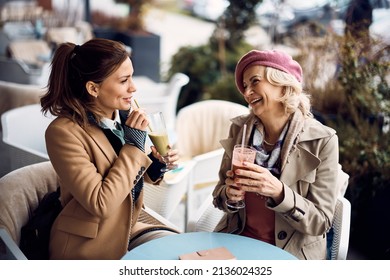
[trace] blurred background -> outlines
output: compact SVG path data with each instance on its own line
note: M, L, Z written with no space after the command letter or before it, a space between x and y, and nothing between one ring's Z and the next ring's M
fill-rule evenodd
M340 163L350 178L346 196L352 205L349 259L390 259L390 242L386 235L390 229L390 158L390 92L389 88L390 48L390 0L353 1L345 0L278 1L274 0L147 0L143 1L107 0L58 0L10 1L0 0L0 82L9 82L26 86L36 86L42 89L46 86L53 51L59 43L69 41L80 44L93 37L100 37L123 41L131 51L136 76L145 77L157 84L167 83L175 73L183 73L189 77L189 82L181 88L177 102L176 112L192 103L212 99L224 100L246 105L234 85L234 67L241 55L251 49L284 49L302 64L304 73L304 89L312 95L313 113L317 119L337 130L340 142ZM22 103L17 103L0 89L0 114L18 104L38 102L37 98L31 100L24 96ZM366 8L357 10L352 19L349 9L352 4ZM358 34L344 31L351 27L366 27ZM9 155L0 149L3 165ZM10 170L2 167L2 176Z

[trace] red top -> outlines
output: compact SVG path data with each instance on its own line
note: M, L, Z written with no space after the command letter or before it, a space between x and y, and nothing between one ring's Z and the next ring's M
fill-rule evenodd
M275 245L275 212L269 209L265 206L266 202L266 198L265 197L252 192L245 193L246 213L246 222L245 227L241 235L253 238Z

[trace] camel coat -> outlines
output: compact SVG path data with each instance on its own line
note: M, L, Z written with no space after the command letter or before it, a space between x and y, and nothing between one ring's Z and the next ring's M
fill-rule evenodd
M49 251L50 259L120 259L127 251L130 236L134 236L143 229L152 226L136 222L143 204L143 191L134 205L131 195L131 191L142 175L147 183L151 181L146 172L152 161L147 155L134 146L125 143L118 156L101 128L95 125L90 125L85 129L81 127L68 118L58 117L49 126L46 132L46 143L49 156L55 170L59 177L61 189L61 201L64 208L53 224L50 240Z
M278 205L274 205L272 199L267 200L266 205L275 212L275 245L289 252L300 259L326 259L326 233L330 229L339 190L336 185L338 166L338 138L334 130L323 125L314 119L310 118L303 118L302 114L299 112L302 123L302 129L298 131L293 146L285 154L286 160L281 172L280 179L284 187L284 200ZM246 217L245 208L233 214L225 207L226 193L226 171L230 169L233 146L241 142L244 123L248 125L246 139L249 139L253 128L260 121L252 114L233 119L229 134L230 138L220 141L225 150L219 175L220 179L213 193L215 206L228 213L217 226L216 231L240 234L245 226ZM291 132L290 128L286 136L286 140Z

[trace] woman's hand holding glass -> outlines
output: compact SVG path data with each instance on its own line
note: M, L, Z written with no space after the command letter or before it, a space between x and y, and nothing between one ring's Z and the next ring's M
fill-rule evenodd
M152 153L154 157L158 159L161 163L165 163L166 164L168 169L171 170L176 168L177 166L177 162L179 159L179 157L178 150L174 149L169 145L168 146L168 150L169 148L167 155L164 157L158 152L155 146L151 146Z
M277 205L283 200L284 196L283 187L283 183L276 177L267 169L254 163L246 162L242 164L245 166L245 169L236 169L234 174L232 170L229 170L226 175L229 177L225 181L226 184L233 187L228 187L226 193L229 198L233 200L239 200L244 197L245 192L253 192L259 195L272 198ZM238 175L234 179L234 175Z
M245 169L244 163L249 161L254 163L256 155L256 151L253 147L241 144L239 144L234 146L232 158L232 175L234 180L240 176L236 171L239 169ZM236 184L230 186L231 195L226 201L226 205L230 210L234 211L245 207L245 202L243 197L244 195L241 191L241 187Z

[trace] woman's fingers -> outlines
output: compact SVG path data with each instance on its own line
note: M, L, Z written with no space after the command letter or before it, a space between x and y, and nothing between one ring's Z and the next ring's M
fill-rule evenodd
M141 130L145 131L149 123L149 119L148 121L145 111L142 109L137 109L139 108L132 110L128 116L128 117L125 124L130 127Z

